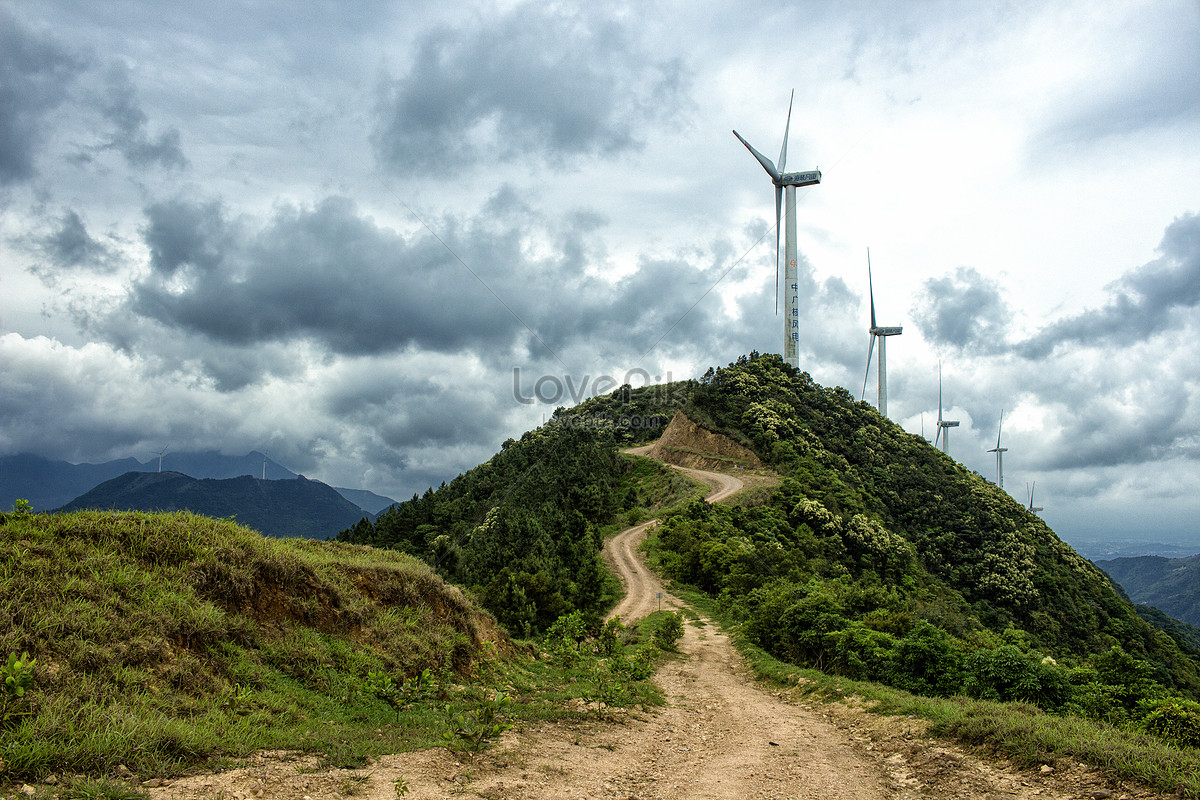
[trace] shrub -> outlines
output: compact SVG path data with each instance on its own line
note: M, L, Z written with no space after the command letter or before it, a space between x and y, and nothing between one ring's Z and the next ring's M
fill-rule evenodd
M949 634L922 619L905 637L896 642L888 663L888 683L911 692L928 696L949 696L958 692L962 684L963 658L960 646Z
M684 628L683 615L678 612L668 612L652 637L653 643L661 649L672 649L674 645L684 635Z
M1142 730L1164 740L1175 747L1200 747L1200 703L1177 698L1152 701L1152 708L1138 726Z
M33 670L37 662L27 652L18 657L16 653L10 653L6 664L0 665L0 728L6 727L10 722L23 716L28 712L24 709L26 693L32 688L34 680Z

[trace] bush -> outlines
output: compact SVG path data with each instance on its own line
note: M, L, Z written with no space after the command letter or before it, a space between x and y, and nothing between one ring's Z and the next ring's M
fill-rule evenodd
M888 682L892 685L917 694L946 697L957 693L962 685L963 657L960 645L949 634L926 621L922 620L903 638L896 642L888 667Z
M965 694L981 699L1001 701L1026 701L1051 710L1060 709L1072 701L1073 692L1068 673L1051 659L1046 659L1035 653L1025 653L1014 645L1006 644L994 649L977 651L968 658L963 686Z
M1142 730L1163 740L1175 747L1200 747L1200 703L1177 698L1153 701L1152 708L1138 727Z
M672 649L674 645L684 635L684 625L682 612L668 612L652 637L653 644L662 649Z

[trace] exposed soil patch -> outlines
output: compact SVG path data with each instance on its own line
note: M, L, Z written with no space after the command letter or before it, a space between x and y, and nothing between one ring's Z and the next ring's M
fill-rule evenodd
M759 469L762 465L756 454L727 436L712 432L698 426L678 410L661 437L649 449L646 454L661 461L678 466L704 470Z

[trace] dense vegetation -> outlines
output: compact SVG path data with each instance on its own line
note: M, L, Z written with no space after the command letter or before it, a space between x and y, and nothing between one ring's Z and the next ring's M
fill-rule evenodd
M593 617L611 601L597 558L603 527L628 507L652 505L628 478L638 463L617 456L616 447L655 438L670 415L679 407L693 420L750 448L784 478L778 489L754 502L714 507L698 501L681 504L668 514L651 545L660 570L715 597L755 644L792 663L936 696L963 694L994 700L1020 700L1123 724L1181 726L1180 741L1200 731L1197 666L1174 638L1146 623L1101 573L1006 493L839 389L822 387L775 356L753 354L690 383L616 392L558 412L549 424L507 444L490 462L341 536L345 540L402 548L437 565L446 576L468 586L518 636L543 629L561 614L578 609Z
M823 388L775 356L749 357L704 376L686 411L708 427L744 441L786 479L764 505L748 508L692 504L668 516L655 538L657 563L667 574L714 596L754 643L789 662L936 696L962 694L993 700L1021 700L1112 721L1171 727L1162 717L1181 718L1190 726L1180 738L1200 737L1200 706L1191 701L1200 685L1196 665L1171 637L1145 623L1098 569L1079 556L1008 495L840 390Z
M643 482L632 463L618 454L617 449L657 436L670 418L669 399L687 397L668 386L636 391L627 386L570 411L559 408L550 422L516 440L506 440L497 456L451 481L386 511L373 523L364 520L339 535L337 540L397 549L425 559L449 580L469 587L513 634L524 637L544 630L561 616L577 610L594 622L614 601L619 588L601 565L602 529L625 510L659 504L667 497L653 494L647 487L662 488L662 481Z

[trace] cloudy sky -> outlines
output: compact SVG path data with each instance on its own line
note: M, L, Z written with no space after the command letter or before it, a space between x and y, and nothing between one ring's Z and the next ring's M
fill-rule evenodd
M1034 480L1046 520L1065 537L1200 538L1200 6L1198 2L925 2L347 3L13 2L0 5L0 454L27 452L77 462L191 449L260 450L308 477L404 498L480 462L556 408L621 382L693 377L751 350L779 351L782 325L774 313L774 190L732 128L773 158L781 143L790 91L796 89L787 167L823 170L824 183L798 192L802 295L801 366L822 382L862 392L868 337L866 256L870 247L879 324L905 327L888 345L889 415L912 432L935 433L940 358L953 456L994 480L996 427L1003 408L1006 487L1021 500Z

